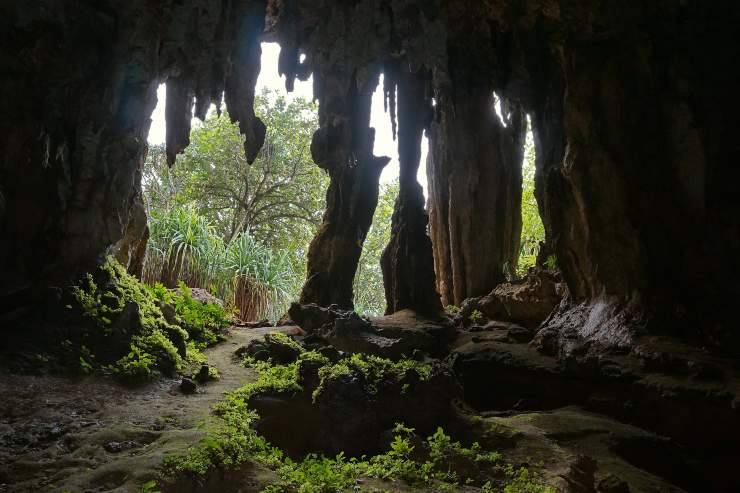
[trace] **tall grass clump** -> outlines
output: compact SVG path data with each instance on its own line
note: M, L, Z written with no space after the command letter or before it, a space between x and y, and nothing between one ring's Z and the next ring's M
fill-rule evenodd
M288 251L276 252L253 238L248 232L242 232L226 243L215 232L211 224L192 207L175 207L151 217L149 222L150 234L144 271L144 281L152 285L159 282L170 288L175 288L180 281L187 286L207 289L237 309L242 320L277 319L286 311L289 303L296 292L297 282Z

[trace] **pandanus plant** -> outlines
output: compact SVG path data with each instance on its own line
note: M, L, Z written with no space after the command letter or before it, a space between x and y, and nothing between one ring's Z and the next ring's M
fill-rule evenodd
M228 270L233 273L233 287L235 304L240 310L241 318L247 320L262 318L277 319L287 308L295 282L295 277L288 252L274 253L245 232L238 235L228 246L226 257L226 265Z
M239 233L228 245L215 233L213 227L191 207L177 207L149 218L150 236L144 273L144 280L151 285L159 281L168 287L174 287L181 281L190 287L206 288L235 307L243 320L253 320L265 318L276 319L284 313L296 288L297 280L287 251L275 252L256 240L247 232Z

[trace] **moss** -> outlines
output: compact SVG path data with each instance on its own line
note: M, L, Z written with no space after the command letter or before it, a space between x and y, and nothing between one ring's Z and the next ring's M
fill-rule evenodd
M483 314L479 311L480 310L474 309L470 315L469 320L474 324L481 324L485 322L485 318Z
M265 341L269 344L273 344L287 346L299 352L300 353L304 353L304 348L288 335L281 332L270 332L264 335Z
M188 367L196 357L201 364L206 360L198 350L219 340L215 332L230 323L228 315L217 305L205 305L193 299L189 289L182 286L179 293L173 293L161 285L147 286L131 275L111 257L93 274L88 274L72 291L73 302L68 309L78 311L87 323L75 341L71 341L64 347L73 361L78 361L80 369L85 372L103 370L129 381L142 381L164 374L171 375ZM175 313L166 318L162 310L168 306ZM92 351L81 351L88 346Z
M395 362L391 360L372 355L360 354L355 354L350 357L341 360L334 364L328 364L319 370L320 383L313 393L314 402L320 396L329 381L354 376L361 378L367 392L374 395L382 382L398 383L411 372L415 374L421 380L427 380L431 373L431 366L411 359L405 359Z
M352 488L357 489L361 478L376 478L388 481L403 481L411 486L436 491L452 491L462 484L476 487L483 491L504 491L508 493L550 493L555 491L542 484L538 477L529 470L508 465L500 453L483 449L477 442L468 447L454 440L440 428L423 442L415 437L414 430L401 425L396 426L393 439L386 452L371 457L347 458L342 454L332 457L312 453L300 461L292 460L257 433L252 425L260 418L247 406L248 398L256 394L288 392L300 392L299 369L301 364L321 362L323 357L318 353L304 352L299 360L289 365L273 365L261 361L253 365L259 374L257 380L233 393L213 408L221 423L211 428L206 438L183 455L170 456L164 461L165 476L172 477L184 474L199 478L218 468L227 468L251 461L276 471L279 481L266 487L265 492L303 492L332 493ZM363 357L353 357L323 368L326 378L359 371L366 376L396 374L418 367L419 363L402 362L368 361Z
M174 305L176 314L179 321L191 338L206 345L211 345L219 341L218 331L231 325L231 319L223 308L216 304L205 304L193 298L191 290L184 284L180 283L177 293L168 292L168 296L163 296L162 301ZM157 297L162 296L163 285L152 287L152 291Z
M444 310L447 315L453 317L457 315L460 311L459 307L455 305L449 304L444 307Z
M317 364L321 366L325 366L330 364L330 360L328 358L317 351L303 351L299 357L298 362L309 362Z

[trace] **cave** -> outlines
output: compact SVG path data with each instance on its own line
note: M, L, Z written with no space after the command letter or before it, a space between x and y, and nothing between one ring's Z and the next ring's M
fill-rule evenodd
M426 437L442 424L467 452L472 443L499 448L504 459L537 479L538 490L514 489L523 479L501 465L492 476L458 459L459 481L472 469L469 490L452 480L454 491L739 491L740 482L732 467L740 457L740 329L732 306L740 291L740 194L732 190L740 180L736 132L740 7L734 3L687 0L604 2L593 0L253 0L73 1L43 0L1 5L0 114L0 334L5 403L0 409L0 491L29 491L43 487L71 491L260 491L279 479L285 491L334 491L338 489L301 489L265 459L225 459L196 479L184 473L162 480L162 459L204 438L164 415L168 404L194 412L203 396L235 390L265 365L230 372L204 391L172 368L143 387L123 387L104 375L70 376L45 355L63 350L84 361L86 345L75 348L93 302L116 316L90 338L102 354L152 330L167 337L172 362L187 357L188 331L164 294L145 305L139 286L149 232L142 196L142 172L158 86L166 84L166 161L171 167L190 144L191 117L205 119L211 105L225 109L243 137L245 160L256 161L270 130L255 111L256 84L261 70L261 42L279 43L278 72L290 92L297 81L312 81L319 121L310 143L311 160L327 175L326 209L305 257L306 279L293 305L275 325L239 321L223 336L244 345L239 357L293 366L304 390L286 387L241 395L261 416L254 428L297 460L307 453L379 454L391 428L401 420ZM392 157L375 155L370 115L374 91L382 90L397 147L400 183L381 265L386 304L384 316L362 317L355 313L353 282L378 201L380 175ZM523 165L527 138L533 143L533 195L545 234L526 273L517 264L522 246ZM164 406L152 423L113 429L80 408L107 408L106 420L133 422L150 406ZM353 480L358 489L408 491L372 474L370 465ZM232 365L228 340L212 347L214 362ZM434 464L435 443L413 438L416 451L431 449L427 464ZM81 286L101 292L79 310ZM330 371L315 368L317 353ZM426 195L416 176L426 173ZM234 429L255 419L249 413Z

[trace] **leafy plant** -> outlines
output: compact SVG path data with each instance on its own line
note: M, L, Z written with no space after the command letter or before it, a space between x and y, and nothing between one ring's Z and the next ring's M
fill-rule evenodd
M469 316L470 320L473 324L481 324L485 321L485 317L481 311L477 309L476 309L471 312L470 317Z
M448 305L444 307L445 313L450 316L455 316L460 312L460 308L458 306L454 305Z
M313 393L314 401L323 392L328 381L344 377L350 377L354 375L360 375L368 393L373 394L377 392L377 386L384 381L400 381L408 371L414 371L422 381L430 377L431 366L411 359L402 359L396 362L391 360L368 354L354 354L333 364L327 364L319 369L320 383Z
M213 303L205 304L197 300L193 299L191 290L181 281L177 294L171 298L174 303L176 315L191 338L207 345L217 342L218 338L215 332L231 325L231 320L223 308L217 304Z
M303 361L320 361L326 366L318 371L326 377L359 370L368 376L377 375L381 372L401 372L409 368L418 368L418 363L406 362L395 363L380 359L368 361L363 357L342 359L342 364L330 365L325 358L313 351L304 351L297 362L287 365L273 365L263 362L253 363L258 375L257 380L228 395L225 400L214 406L214 413L220 420L219 424L211 427L204 439L184 454L168 456L164 462L166 476L171 477L184 474L200 478L215 468L229 468L248 461L258 463L275 471L279 480L262 491L269 492L308 492L331 493L354 487L362 476L394 481L402 480L413 486L420 486L437 491L449 490L461 482L479 485L483 491L493 491L491 479L496 478L498 484L503 483L508 493L554 493L553 489L546 486L531 471L508 464L498 452L484 450L477 442L468 447L454 440L440 428L424 441L418 441L413 430L399 423L395 426L393 439L386 452L369 457L349 458L342 453L332 457L312 453L299 461L294 461L268 442L254 430L253 426L260 417L246 406L250 396L266 393L301 392L299 369ZM474 469L457 467L461 461L475 465Z

